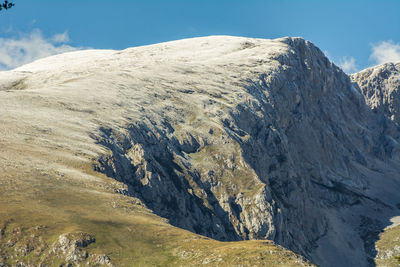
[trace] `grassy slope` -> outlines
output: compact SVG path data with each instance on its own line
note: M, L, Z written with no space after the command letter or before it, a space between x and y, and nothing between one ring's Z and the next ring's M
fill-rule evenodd
M380 235L380 239L377 241L376 246L378 253L377 257L375 261L378 266L384 266L391 267L400 266L400 226L395 226L387 229Z
M107 254L116 266L192 266L207 264L211 266L232 266L237 265L258 266L298 266L298 257L292 253L265 241L221 242L202 237L170 225L163 219L153 214L142 205L139 200L114 193L114 189L123 186L110 179L92 171L91 161L65 161L60 163L67 169L76 170L72 175L67 172L63 175L53 168L32 168L32 164L10 160L23 156L27 162L44 161L43 156L35 155L35 150L14 147L8 149L8 154L0 178L0 224L2 231L0 242L1 255L4 263L14 265L18 262L36 264L42 261L48 262L52 266L58 266L63 262L63 258L48 256L51 247L61 234L80 231L93 235L97 240L86 249L90 254ZM32 252L19 254L18 249L31 246ZM37 236L42 237L42 241L37 243ZM9 245L14 238L15 245ZM3 146L5 152L7 147Z

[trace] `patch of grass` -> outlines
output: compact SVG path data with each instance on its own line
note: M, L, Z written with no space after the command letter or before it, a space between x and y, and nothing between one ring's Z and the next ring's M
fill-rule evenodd
M400 256L394 256L393 258L400 264Z
M220 193L227 193L230 195L236 195L239 193L243 193L245 197L255 195L264 185L256 179L256 175L250 167L246 166L242 166L244 161L240 152L240 146L236 143L230 144L231 149L227 149L228 145L226 144L220 147L217 145L208 145L199 152L191 154L192 161L196 169L200 170L213 170L214 174L223 185Z
M378 254L375 260L377 266L387 266L389 267L400 266L400 252L398 248L400 245L400 226L396 226L391 228L386 229L383 233L380 234L380 239L376 243L376 247L378 251Z

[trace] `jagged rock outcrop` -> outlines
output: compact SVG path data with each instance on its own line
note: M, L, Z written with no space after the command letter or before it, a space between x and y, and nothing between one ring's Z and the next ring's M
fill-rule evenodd
M86 247L95 241L94 237L86 233L71 233L69 234L61 235L57 241L53 244L53 248L50 252L56 254L61 254L65 256L65 262L71 262L78 263L86 260L89 256L88 252L81 249Z
M89 135L97 145L96 150L92 147L94 169L126 184L128 188L121 193L139 198L155 213L168 219L173 225L220 240L269 239L304 256L322 266L371 266L376 253L374 244L380 232L398 212L400 182L399 131L395 123L384 115L385 110L372 110L362 94L368 95L341 70L328 60L319 49L311 43L300 38L286 38L267 40L220 36L185 40L115 52L91 52L95 56L77 57L85 52L71 53L46 59L16 70L11 77L2 77L5 90L16 92L24 90L40 91L44 83L55 92L48 99L57 99L57 103L49 103L79 115L80 125L72 136ZM72 62L53 69L54 64L61 61Z
M351 75L351 77L360 87L368 105L377 112L383 113L396 123L400 123L400 97L399 93L400 89L400 63L386 63L381 65L369 68L358 73Z
M57 265L58 266L67 266L71 267L76 266L108 266L113 267L110 257L104 254L100 255L88 252L87 248L96 241L95 237L87 233L79 232L68 233L60 235L56 241L49 246L43 236L48 227L41 225L28 228L18 227L13 226L13 222L9 221L4 225L0 225L0 266L5 267L13 266L30 267L36 266L45 267ZM7 264L3 262L10 262L13 264ZM1 242L4 238L6 242Z
M399 138L399 126L400 120L399 116L400 112L400 97L399 93L400 89L400 63L388 63L369 68L351 76L352 80L359 85L366 101L366 102L371 109L380 116L386 117L381 119L381 131L380 144L385 150L386 154L390 155L389 159L394 159L399 160L399 146L397 141Z

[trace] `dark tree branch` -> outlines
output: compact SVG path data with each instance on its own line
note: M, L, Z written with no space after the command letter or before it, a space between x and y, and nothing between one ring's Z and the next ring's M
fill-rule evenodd
M10 2L7 0L5 0L4 3L0 3L0 11L4 9L6 10L14 6L15 4L11 2Z

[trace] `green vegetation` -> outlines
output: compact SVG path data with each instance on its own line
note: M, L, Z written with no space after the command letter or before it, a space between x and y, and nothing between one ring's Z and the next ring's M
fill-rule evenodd
M208 169L214 169L214 174L222 184L221 188L222 192L219 193L227 193L230 195L235 195L242 193L246 196L252 196L260 191L264 185L256 179L256 175L252 169L244 165L245 164L240 153L240 146L236 143L230 144L231 149L227 150L227 145L223 146L212 145L208 145L198 152L191 154L192 162L197 170Z
M400 265L400 256L394 256L394 259L397 260L397 261Z
M378 266L383 266L392 267L400 265L400 226L396 226L387 229L382 233L380 235L380 239L377 241L376 246L378 253L375 261Z
M293 253L266 241L221 242L206 238L169 225L166 220L151 213L138 199L114 193L115 189L124 185L93 171L89 161L74 161L64 160L65 168L74 171L62 173L51 168L31 168L23 163L16 168L7 168L0 179L0 262L13 266L20 262L33 265L46 262L49 267L67 263L65 254L56 249L61 235L71 233L86 233L94 238L96 242L76 249L80 253L88 252L88 257L80 262L81 266L87 263L92 264L96 255L107 255L114 266L196 266L200 265L211 266L233 266L241 264L245 266L297 266L301 259Z

